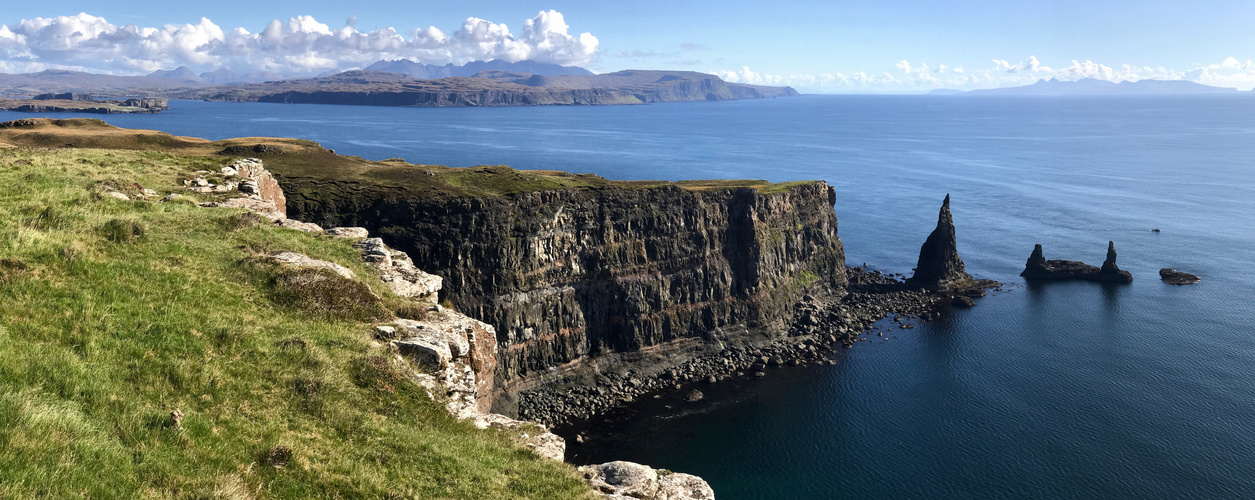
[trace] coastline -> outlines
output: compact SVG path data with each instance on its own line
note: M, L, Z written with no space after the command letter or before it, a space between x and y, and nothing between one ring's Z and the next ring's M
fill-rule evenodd
M846 297L818 299L809 295L793 306L799 314L784 338L762 337L763 341L730 345L720 340L718 332L712 332L710 340L690 359L674 367L665 363L632 363L632 368L624 370L621 363L584 363L578 368L567 368L566 374L552 377L539 387L518 393L519 417L557 428L578 427L582 422L640 398L661 393L686 392L734 379L769 377L770 368L834 364L833 355L867 340L876 323L890 318L899 329L913 329L912 320L928 321L937 318L952 306L953 293L928 291L910 287L893 275L849 266L845 271L850 283L850 292Z

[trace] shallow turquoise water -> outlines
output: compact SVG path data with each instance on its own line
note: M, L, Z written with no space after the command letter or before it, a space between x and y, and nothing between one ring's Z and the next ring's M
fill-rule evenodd
M808 96L793 99L619 107L421 109L181 102L168 115L103 117L116 125L213 138L258 135L307 137L345 154L453 165L495 164L588 172L619 179L762 178L770 180L825 179L838 189L836 209L849 263L908 273L944 195L951 192L960 250L972 275L1008 282L1008 290L980 300L978 307L847 350L835 367L781 369L766 379L702 387L709 397L694 404L666 398L638 403L636 418L605 423L590 444L570 447L568 456L577 462L626 459L703 476L722 498L1255 498L1255 311L1250 298L1255 290L1255 95L1182 98L970 98L939 96ZM1074 282L1029 287L1017 276L1034 243L1042 243L1047 257L1102 262L1107 240L1115 240L1120 265L1136 277L1129 287ZM1204 277L1200 285L1178 288L1158 282L1159 267L1175 267ZM29 116L0 112L2 120Z

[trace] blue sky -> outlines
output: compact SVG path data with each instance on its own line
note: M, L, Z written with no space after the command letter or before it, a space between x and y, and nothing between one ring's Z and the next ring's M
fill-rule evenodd
M812 92L875 91L918 91L944 87L977 88L1027 84L1039 78L1183 79L1248 89L1255 85L1255 1L1164 3L1121 1L878 1L684 2L649 0L627 2L549 1L543 3L487 1L436 2L252 1L177 2L144 0L119 2L79 1L7 2L0 19L0 72L59 67L134 74L183 63L198 71L227 67L238 72L265 69L283 73L313 73L361 66L373 56L406 57L439 63L485 57L525 57L584 66L600 72L631 68L685 69L717 73L730 80L791 85ZM355 40L333 47L351 15ZM31 23L31 19L88 14L58 23ZM266 38L263 33L276 18L281 24L271 32L288 38ZM471 17L485 20L476 31L462 28ZM129 23L141 28L137 34L117 33ZM75 32L89 34L73 44L64 40ZM216 49L194 50L206 41L220 44ZM528 19L535 27L525 34Z

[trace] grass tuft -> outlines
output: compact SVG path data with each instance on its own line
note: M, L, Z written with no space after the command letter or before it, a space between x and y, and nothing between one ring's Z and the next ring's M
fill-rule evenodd
M281 267L272 281L273 291L272 298L277 304L330 319L343 319L366 322L390 320L393 315L384 307L382 299L363 283L357 280L346 278L332 271L324 269L291 269Z
M145 236L147 229L145 225L137 221L118 219L112 219L105 223L101 228L101 232L107 240L116 243L132 243Z

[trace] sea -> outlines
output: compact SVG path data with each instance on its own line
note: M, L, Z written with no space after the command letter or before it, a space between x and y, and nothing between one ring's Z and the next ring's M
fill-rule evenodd
M849 265L909 274L946 194L951 195L959 251L970 274L1006 284L971 308L905 330L883 322L869 340L832 354L835 365L773 368L764 379L742 378L697 387L706 397L689 403L681 391L645 397L618 410L561 431L568 439L568 460L577 464L627 460L704 477L722 499L916 498L923 499L1014 498L1255 498L1255 134L1255 95L1133 97L808 96L760 100L601 107L410 108L173 101L173 109L160 115L88 115L117 125L215 139L250 135L309 138L342 154L462 167L485 164L591 173L614 179L754 178L775 181L821 179L836 187L839 230ZM1130 286L1080 282L1029 284L1018 276L1035 243L1043 245L1046 258L1102 263L1108 241L1114 241L1120 267L1135 276ZM1198 285L1172 286L1159 281L1158 270L1166 266L1202 276ZM0 111L0 121L30 116Z

